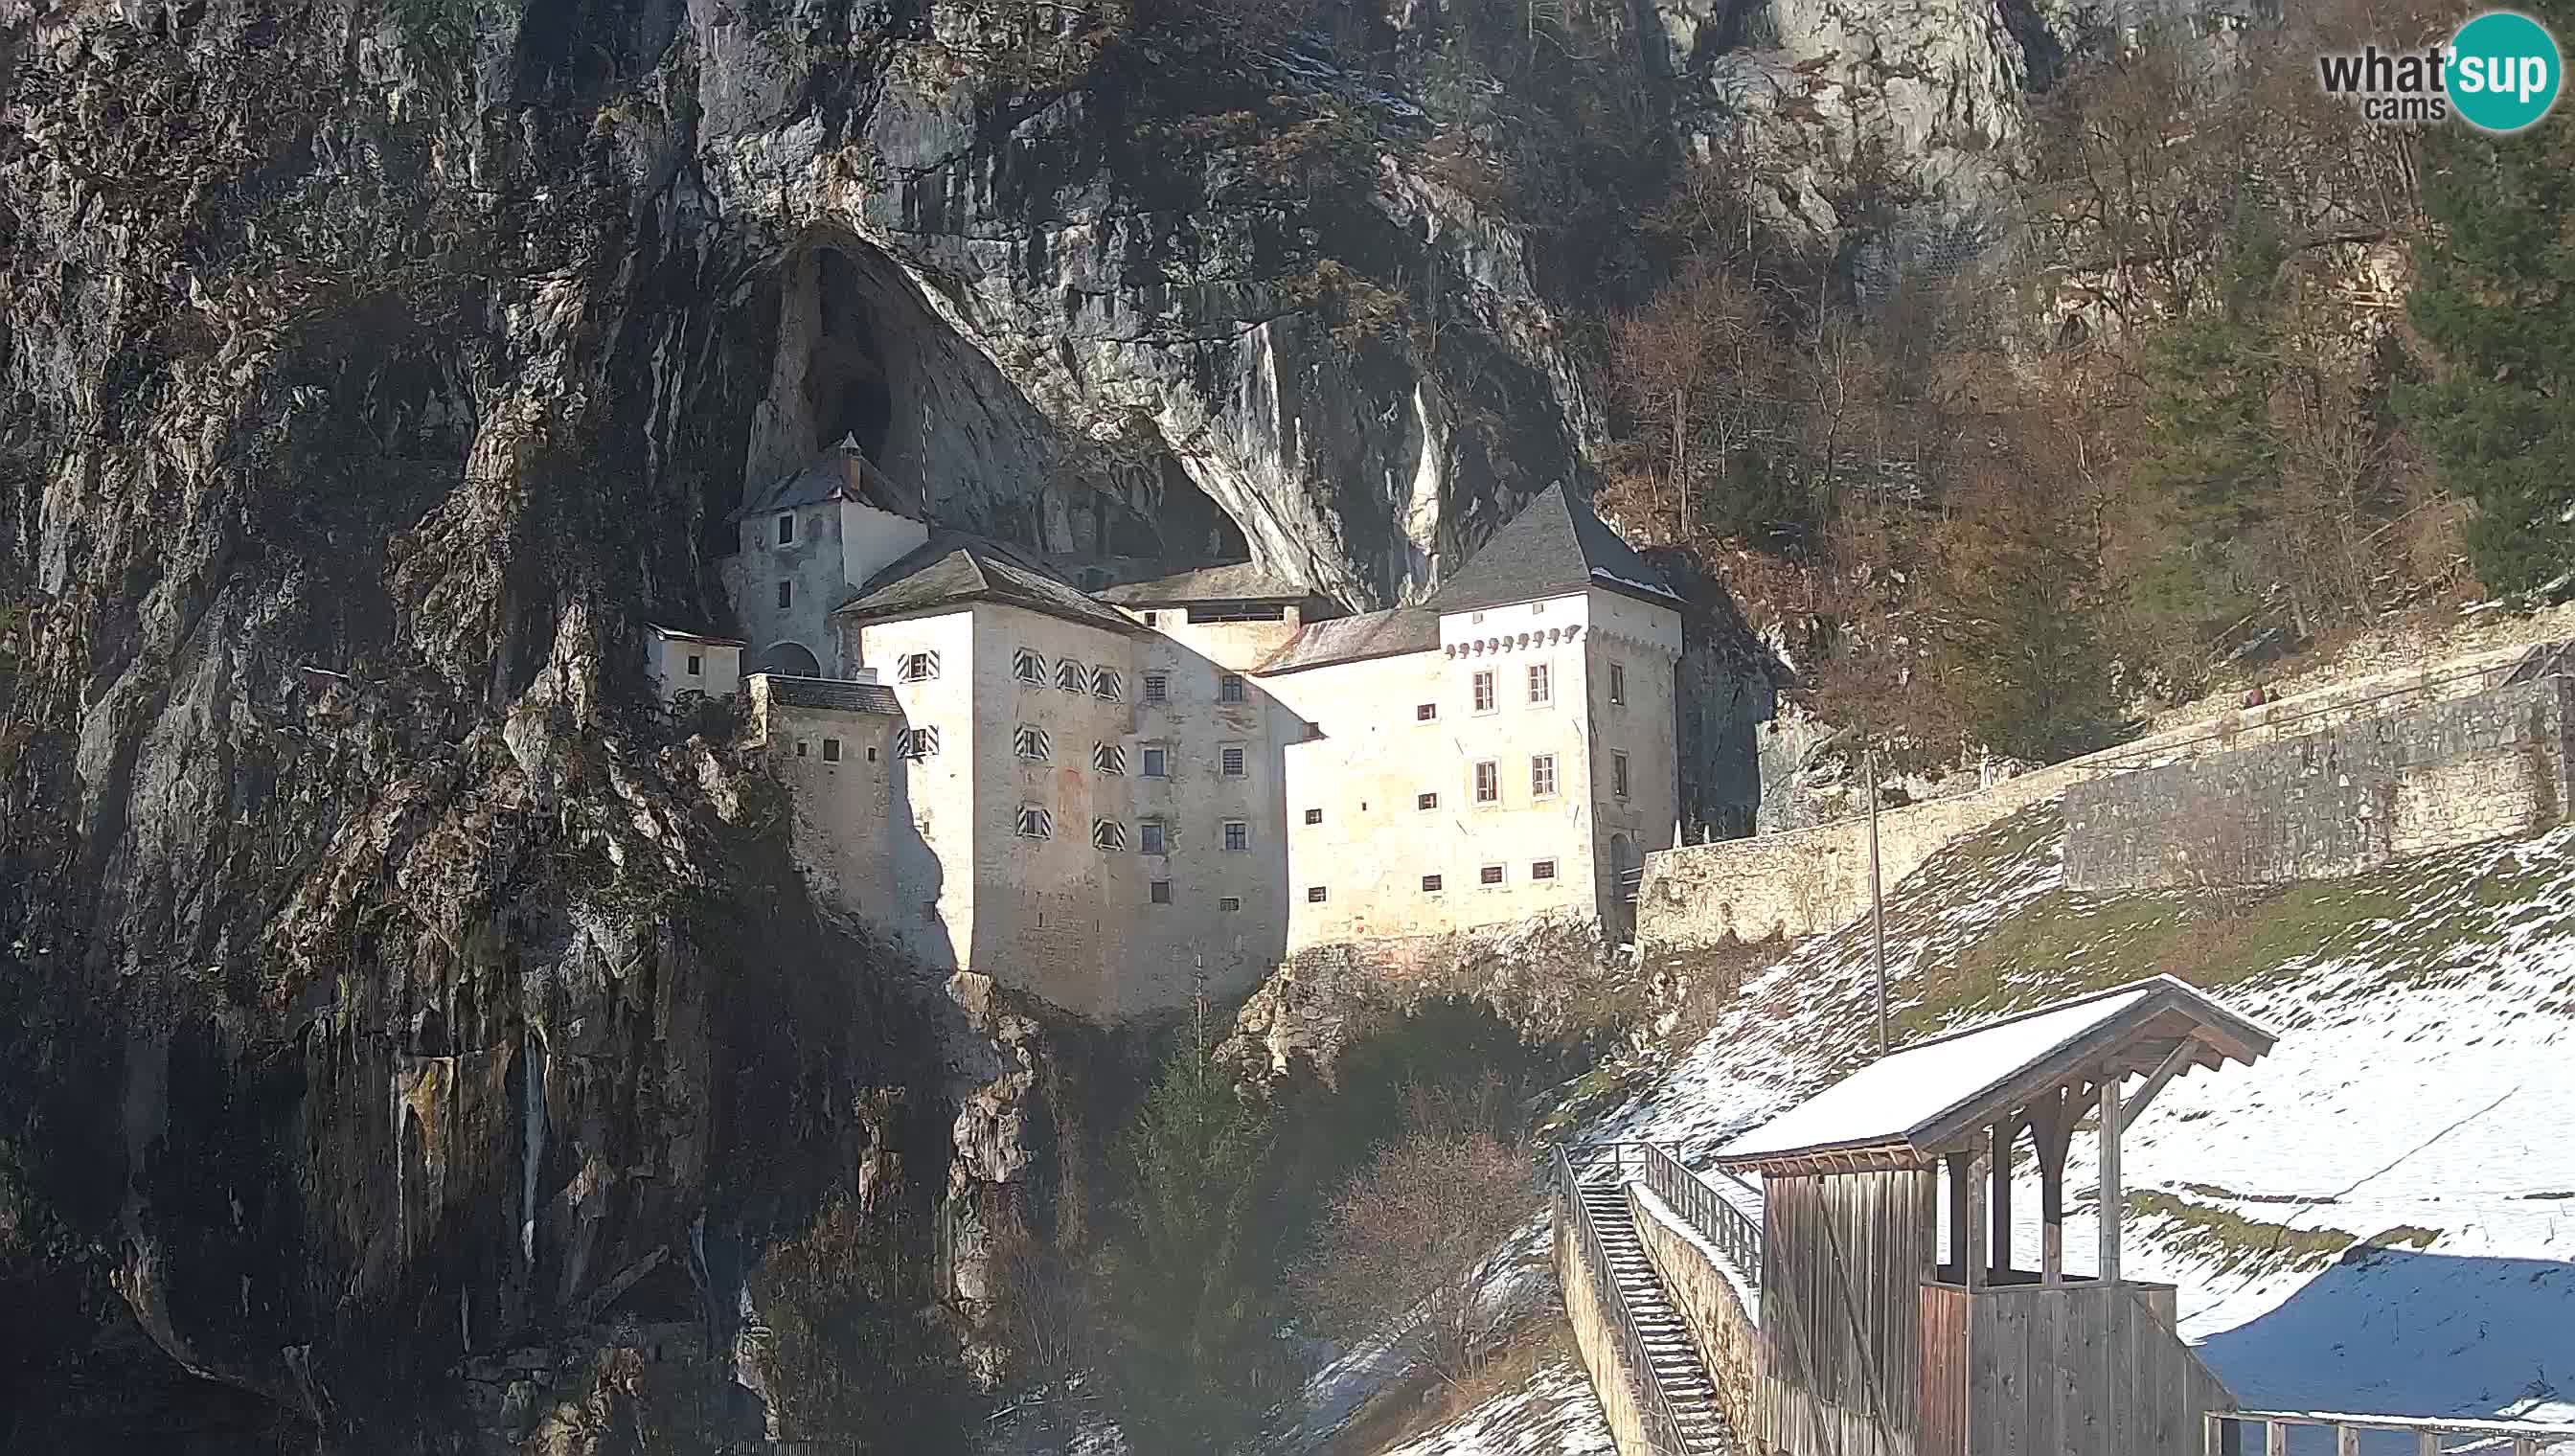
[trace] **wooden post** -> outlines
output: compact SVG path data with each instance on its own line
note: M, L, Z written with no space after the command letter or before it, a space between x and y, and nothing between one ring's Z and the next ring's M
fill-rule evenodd
M2336 1426L2336 1456L2359 1456L2360 1448L2360 1432L2358 1428L2349 1426Z
M2014 1120L2007 1118L1992 1127L1990 1181L1991 1267L1997 1271L2009 1269L2011 1262L2011 1151L2017 1128Z
M1965 1242L1962 1250L1964 1284L1972 1291L1988 1284L1983 1222L1983 1181L1975 1164L1982 1160L1976 1153L1967 1154L1964 1183L1969 1206L1961 1227Z
M2061 1088L2042 1097L2032 1112L2032 1130L2040 1177L2041 1221L2040 1273L2042 1286L2058 1286L2063 1278L2064 1163L2070 1139L2065 1125L2080 1109L2070 1101L2066 1089Z
M1953 1152L1947 1155L1947 1188L1950 1237L1949 1257L1959 1267L1961 1284L1972 1284L1968 1264L1968 1229L1971 1212L1968 1194L1969 1153Z
M2114 1073L2105 1075L2100 1085L2100 1123L2099 1127L2101 1183L2099 1209L2099 1278L2106 1283L2119 1282L2123 1208L2120 1142L2120 1077Z

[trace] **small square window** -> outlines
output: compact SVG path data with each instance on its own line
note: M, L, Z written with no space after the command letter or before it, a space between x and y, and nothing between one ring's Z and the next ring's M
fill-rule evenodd
M802 758L808 756L808 742L801 738L796 740L795 747L796 756Z
M1168 702L1168 675L1161 673L1149 673L1143 677L1143 699L1146 704L1158 705Z
M1442 876L1438 874L1427 874L1420 877L1420 888L1423 893L1438 893L1442 887Z
M1481 671L1472 675L1471 686L1473 711L1477 713L1494 712L1496 705L1495 678L1492 671Z
M1530 706L1545 706L1551 702L1551 680L1548 664L1533 664L1527 668L1527 701Z
M781 581L776 584L776 606L782 610L791 608L793 599L793 583L785 581Z
M1474 801L1479 804L1499 802L1499 782L1497 761L1489 760L1476 762L1473 769Z
M1142 622L1149 627L1159 625L1160 613L1155 611L1147 611L1142 614Z
M1168 778L1168 746L1152 744L1142 747L1141 774L1150 778Z
M1089 678L1086 670L1078 661L1064 660L1057 665L1056 684L1060 690L1076 693L1087 692Z
M796 538L796 522L793 514L782 514L776 520L776 538L778 545L792 545Z
M1125 850L1129 841L1124 823L1114 819L1102 818L1095 820L1092 836L1095 847L1104 850Z
M1415 714L1417 722L1425 722L1434 721L1437 716L1436 703L1424 703L1416 706Z
M1608 670L1608 701L1614 706L1623 705L1627 702L1623 664L1611 663Z
M824 762L839 762L842 756L842 744L840 738L827 736L822 741Z
M878 745L869 744L866 749L867 760L871 762L878 762L879 754Z
M1103 667L1095 670L1092 676L1092 691L1094 696L1101 700L1115 703L1124 701L1125 688L1123 674L1113 669Z
M1221 761L1223 776L1231 778L1240 778L1246 775L1246 750L1240 745L1228 745L1221 749Z
M1245 701L1245 680L1241 675L1229 673L1221 676L1219 687L1219 702L1227 704L1239 704Z
M1023 725L1015 733L1015 751L1021 758L1039 761L1051 760L1052 748L1051 735L1042 728Z
M905 682L917 682L935 680L940 676L939 654L933 651L903 655L899 660L898 671L899 680Z
M1124 775L1128 770L1127 759L1122 745L1111 743L1101 743L1095 746L1094 761L1095 769L1105 774Z
M1220 911L1233 912L1241 910L1243 901L1240 896L1221 896L1219 902Z
M1165 879L1151 880L1150 891L1151 902L1157 904L1173 904L1173 890L1172 881Z
M1416 810L1428 810L1436 808L1438 800L1436 792L1423 792L1416 795Z
M1013 662L1014 677L1021 683L1034 686L1042 686L1046 680L1046 664L1044 658L1034 650L1022 648L1015 651Z
M1052 830L1051 814L1044 807L1033 805L1024 805L1018 811L1016 819L1017 832L1022 836L1040 839L1051 838Z
M1556 865L1553 859L1533 861L1530 868L1530 879L1535 880L1550 880L1554 878Z
M1486 864L1479 868L1479 883L1487 886L1504 884L1504 866L1500 864Z
M1620 799L1627 799L1630 793L1630 771L1628 755L1623 752L1613 752L1611 761L1613 794Z
M1557 790L1556 760L1554 754L1538 754L1531 757L1531 792L1534 797L1551 797Z
M1316 825L1321 823L1323 819L1323 810L1318 807L1304 809L1303 822L1308 825Z
M692 654L686 658L686 671L688 677L699 677L703 675L703 660L701 655Z
M1320 884L1306 887L1305 897L1307 903L1321 903L1326 901L1326 888Z
M940 740L939 729L935 727L924 727L904 730L901 736L900 748L905 757L913 759L925 759L939 752Z
M1246 820L1225 820L1223 826L1224 846L1227 851L1246 851L1249 847L1249 826Z
M1139 851L1148 854L1162 854L1167 852L1168 836L1167 825L1163 820L1148 818L1139 823Z

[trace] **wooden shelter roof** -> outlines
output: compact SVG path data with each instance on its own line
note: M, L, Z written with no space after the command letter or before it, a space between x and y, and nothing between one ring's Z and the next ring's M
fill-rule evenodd
M2249 1064L2270 1050L2275 1036L2176 978L2161 976L1917 1043L1882 1058L1716 1150L1716 1167L1779 1173L1818 1173L1922 1166L1971 1144L1988 1126L2022 1120L2072 1086L2141 1074L2150 1078L2139 1102L2191 1066L2220 1067L2228 1058Z

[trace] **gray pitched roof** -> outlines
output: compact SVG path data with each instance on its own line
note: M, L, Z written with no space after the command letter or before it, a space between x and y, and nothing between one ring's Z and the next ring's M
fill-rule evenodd
M1437 616L1424 608L1410 607L1306 624L1289 641L1254 670L1261 676L1436 649L1439 644Z
M856 712L898 717L903 714L894 690L883 685L842 680L778 675L758 675L767 677L771 703L800 708Z
M1457 612L1568 594L1595 586L1678 610L1679 600L1642 559L1559 484L1548 487L1486 541L1426 604L1438 613Z
M782 511L841 497L913 519L921 519L925 513L916 493L905 491L868 460L851 436L822 453L804 469L779 481L751 499L731 517L738 522L753 515Z
M983 601L1015 606L1106 630L1132 634L1142 630L1136 623L1080 591L1033 557L998 542L964 533L943 531L875 575L836 613L874 619L907 616Z
M669 638L715 646L743 647L748 645L743 639L674 626L663 622L647 623L648 630Z
M1210 567L1108 588L1099 594L1104 600L1125 605L1142 606L1230 601L1286 602L1314 596L1310 590L1284 579L1251 562Z

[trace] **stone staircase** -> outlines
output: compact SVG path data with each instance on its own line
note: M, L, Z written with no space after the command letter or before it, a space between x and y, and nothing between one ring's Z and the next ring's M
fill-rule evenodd
M1734 1448L1718 1406L1716 1392L1682 1321L1642 1249L1633 1222L1626 1180L1614 1162L1578 1184L1582 1203L1608 1261L1617 1299L1623 1304L1643 1349L1662 1402L1679 1428L1683 1448L1671 1456L1731 1456Z

